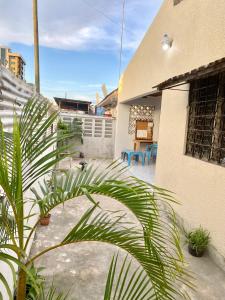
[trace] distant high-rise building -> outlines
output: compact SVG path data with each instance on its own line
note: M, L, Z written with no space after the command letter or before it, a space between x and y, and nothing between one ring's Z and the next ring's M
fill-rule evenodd
M1 63L18 77L18 78L23 79L25 78L25 65L26 65L25 61L21 55L22 54L11 52L11 49L7 47L0 46L0 59Z
M10 48L2 46L0 46L0 62L5 66L7 65L8 53L10 52Z

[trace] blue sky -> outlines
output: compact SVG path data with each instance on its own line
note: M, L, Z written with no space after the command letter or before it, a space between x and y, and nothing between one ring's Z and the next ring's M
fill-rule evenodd
M86 99L94 101L96 92L101 93L101 84L105 82L109 92L118 85L119 69L119 57L121 24L122 0L39 0L40 59L41 83L41 93L48 97L63 96L67 93L67 97L73 98ZM26 61L26 80L34 83L33 49L32 12L31 1L23 0L0 0L0 43L11 47L13 51L21 52ZM162 0L126 0L124 41L123 48L122 70L125 68L134 53L162 3Z

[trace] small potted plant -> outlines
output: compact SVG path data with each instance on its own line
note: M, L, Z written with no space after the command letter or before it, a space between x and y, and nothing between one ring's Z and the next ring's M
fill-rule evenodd
M48 207L46 207L46 201L48 197L49 196L50 196L55 189L55 178L52 173L52 175L48 180L44 180L45 186L45 191L44 189L45 197L41 197L35 188L31 188L31 190L35 196L36 198L34 205L38 205L39 207L40 214L39 221L40 225L46 226L49 225L50 221L51 214L49 213L48 212Z
M45 207L44 199L39 199L38 202L39 207L40 211L40 225L45 226L49 225L50 221L51 214L49 213L46 214L46 210L44 209Z
M33 193L36 195L37 199L38 199L36 203L38 204L40 212L40 216L39 221L40 225L45 226L49 225L50 221L51 214L50 213L46 213L45 200L46 200L45 198L43 199L39 197L35 189L32 189ZM47 194L51 194L54 190L54 180L53 175L49 180L45 181L46 192Z
M40 225L44 226L48 226L50 222L50 220L51 214L43 215L41 213L40 218Z
M198 228L190 232L186 235L187 239L189 253L194 256L197 257L201 257L204 253L208 245L210 240L210 236L209 232L201 227Z

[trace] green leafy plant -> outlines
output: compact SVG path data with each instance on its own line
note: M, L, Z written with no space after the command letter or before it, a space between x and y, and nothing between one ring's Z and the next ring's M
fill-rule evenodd
M74 138L83 144L83 135L82 120L78 118L74 118L71 125L70 126L70 131L73 135Z
M5 133L2 125L0 122L0 185L6 196L4 203L1 207L0 220L0 260L7 264L15 275L12 262L18 266L17 276L15 280L17 292L16 300L26 300L26 282L33 282L34 289L38 289L38 283L31 269L32 264L41 256L55 249L68 245L89 241L108 243L129 253L140 266L140 273L135 274L142 276L146 287L150 287L148 294L138 299L151 299L160 300L186 297L186 292L179 288L181 284L187 286L191 286L189 275L186 271L177 228L174 222L167 222L161 203L166 202L170 208L168 212L173 218L174 214L169 203L175 201L168 191L150 185L136 178L127 176L125 167L116 160L106 167L88 165L83 172L76 168L53 176L54 190L50 189L46 181L40 181L38 190L32 185L48 173L62 158L60 154L65 152L68 146L63 144L57 148L53 147L58 140L62 141L69 137L67 132L59 136L56 131L49 134L49 129L59 116L55 111L49 114L50 106L44 101L30 100L24 108L20 120L15 114L12 134ZM34 194L34 204L38 204L42 215L48 215L51 210L71 199L75 200L82 195L90 202L90 207L73 227L62 240L34 255L29 256L28 247L39 222L39 216L32 210L26 210L29 199L26 198L26 192L32 189ZM116 212L104 211L99 202L94 198L99 195L109 197L114 201L118 201L131 211L138 221L140 226L126 226L123 212ZM110 299L111 284L116 278L113 271L116 266L115 257L111 267L109 282L106 286L106 299ZM120 276L119 282L129 284L129 291L136 290L137 286L132 276ZM12 292L4 274L0 272L0 279L9 295L9 300L13 299ZM141 293L142 288L139 280L137 294ZM121 299L119 295L115 294L114 300ZM31 218L36 218L36 222L29 223ZM124 266L125 270L131 271Z
M148 299L147 296L150 295L153 288L146 273L139 267L131 271L132 265L132 260L129 260L127 255L123 261L119 270L118 265L118 254L113 257L110 267L107 279L104 297L104 300L119 299L125 299L129 300L138 299Z
M69 125L64 122L61 120L60 119L57 125L58 129L64 131L62 132L67 133L69 130Z
M45 268L36 268L33 263L29 269L30 274L31 274L33 278L31 281L31 277L28 277L26 283L26 300L37 300L40 296L42 292L44 285L45 280L44 276L39 273ZM35 281L35 285L34 283Z
M204 252L208 245L210 240L210 236L209 232L201 227L198 228L192 231L187 234L187 241L191 249L195 250L197 254L201 254Z
M65 134L69 134L71 136L67 137L69 138L63 141L65 142L66 141L67 143L73 139L81 143L83 143L83 135L82 122L83 121L78 118L74 118L72 122L67 124L61 120L60 119L57 126L58 130L58 135L60 136Z
M52 282L51 286L49 288L43 287L42 287L40 295L36 300L65 300L69 299L69 292L65 294L66 293L58 292L54 286L54 282Z

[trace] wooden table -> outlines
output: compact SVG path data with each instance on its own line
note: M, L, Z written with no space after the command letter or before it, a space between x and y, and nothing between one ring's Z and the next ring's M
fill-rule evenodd
M144 139L143 140L139 139L135 139L137 140L134 140L134 151L140 151L141 147L142 142L143 143L148 144L153 144L153 141L152 140L148 140Z

